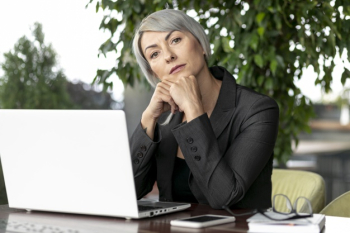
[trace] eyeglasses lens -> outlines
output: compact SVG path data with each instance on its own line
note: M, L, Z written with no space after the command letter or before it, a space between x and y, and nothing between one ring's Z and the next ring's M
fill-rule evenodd
M289 200L286 196L282 195L275 195L273 204L276 212L284 213L288 214L292 212L292 206Z
M300 197L295 201L294 208L298 214L299 215L308 215L312 214L312 210L310 202L305 198L304 197Z

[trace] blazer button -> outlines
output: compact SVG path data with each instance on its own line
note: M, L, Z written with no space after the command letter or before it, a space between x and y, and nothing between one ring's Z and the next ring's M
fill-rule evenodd
M192 153L193 152L197 152L197 148L198 147L194 146L192 147L191 148Z
M197 161L200 161L201 160L201 156L196 156L193 158Z
M140 148L142 152L145 152L147 149L148 148L144 145L143 144Z
M138 158L143 158L143 153L142 152L138 152L137 155Z
M189 137L186 139L189 144L192 144L194 142L193 138Z
M139 164L139 160L138 159L134 159L133 161L135 164Z

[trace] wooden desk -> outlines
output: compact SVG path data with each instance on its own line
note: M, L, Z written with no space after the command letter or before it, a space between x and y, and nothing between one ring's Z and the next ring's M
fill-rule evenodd
M182 233L186 232L189 233L193 232L198 233L202 232L209 233L223 233L248 232L246 217L238 217L235 223L220 225L201 229L197 229L174 227L170 225L170 220L181 218L205 214L214 214L229 215L223 210L212 210L209 206L203 205L193 204L190 209L176 213L138 220L127 220L120 218L102 217L55 213L39 212L28 212L21 210L11 209L6 205L0 206L0 232L32 232L34 231L23 231L24 228L13 231L8 227L6 231L6 224L19 225L17 224L26 225L29 229L31 224L42 227L46 227L45 233L51 232L60 233L146 233L162 233L173 232ZM350 218L326 217L326 228L322 231L326 233L339 232L347 232L350 228ZM243 211L234 211L238 213ZM48 228L52 227L52 231Z

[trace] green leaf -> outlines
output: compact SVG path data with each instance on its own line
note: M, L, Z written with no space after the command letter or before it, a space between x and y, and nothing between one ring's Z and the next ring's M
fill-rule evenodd
M255 64L261 68L263 67L263 59L261 55L259 54L258 54L254 56L254 60Z
M279 55L276 55L276 59L279 65L283 68L285 68L285 65L283 57Z
M265 88L269 90L272 90L273 88L273 80L270 78L266 78L265 84Z
M249 44L251 48L255 51L257 51L259 42L259 38L257 34L254 33L254 34L251 39Z
M221 45L221 41L222 40L218 39L214 41L214 51L212 52L216 53L220 47Z
M133 8L135 12L140 13L141 9L140 2L139 1L135 1L134 5L133 3Z
M341 81L342 85L345 85L346 80L349 78L350 78L350 71L348 69L344 67L344 70L341 77Z
M256 17L256 21L259 25L265 17L266 14L263 12L259 13Z
M259 27L257 30L257 31L261 38L264 34L265 30L265 28L263 27Z
M279 14L274 14L273 19L276 25L276 29L279 30L283 29L282 28L282 22L281 18ZM288 20L285 19L284 21L286 24L286 26L291 27L290 22L289 24ZM282 15L285 17L285 14Z
M271 61L270 65L270 69L274 76L276 73L276 71L278 63L277 60L275 60L275 59Z
M261 86L262 86L263 82L264 82L265 78L264 76L260 75L257 80L258 85Z
M271 6L270 6L266 8L269 9L267 10L271 13L275 13L275 8Z
M99 10L100 2L97 2L96 5L96 14Z

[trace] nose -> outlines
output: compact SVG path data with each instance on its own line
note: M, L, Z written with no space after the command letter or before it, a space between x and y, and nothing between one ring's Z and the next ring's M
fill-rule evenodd
M171 50L170 50L166 51L166 52L164 57L167 63L169 63L175 60L176 60L177 56L176 58L175 52L174 54Z

